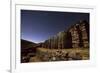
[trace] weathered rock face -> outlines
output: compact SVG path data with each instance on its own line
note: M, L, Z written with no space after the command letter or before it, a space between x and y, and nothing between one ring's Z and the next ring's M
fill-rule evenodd
M42 47L47 48L53 49L57 49L72 48L80 48L78 47L88 48L89 46L89 24L84 20L85 21L80 21L69 28L68 30L63 30L65 31L60 32L56 35L50 38L44 42Z
M79 46L79 36L78 31L76 26L74 26L68 31L70 32L72 37L71 36L72 40L72 47L74 48L78 48Z
M83 42L82 41L83 47L89 47L89 24L85 23L87 22L85 21L80 23L81 25L79 27L79 28L81 31L82 38L81 36L81 38Z
M58 49L60 49L64 48L65 41L66 39L65 40L66 34L66 32L59 32L58 35Z
M70 34L71 32L72 40L72 46L73 48L82 47L89 47L89 24L85 21L80 21L80 22L72 26L69 30Z

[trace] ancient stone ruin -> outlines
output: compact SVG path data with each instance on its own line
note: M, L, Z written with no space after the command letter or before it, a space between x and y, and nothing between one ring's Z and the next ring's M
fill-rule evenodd
M37 51L37 55L40 60L41 58L41 61L60 61L75 60L88 60L89 58L89 25L87 21L83 20L84 21L80 21L75 24L72 25L72 26L65 30L60 32L46 40L45 41L44 43L40 43L42 44L41 47L43 48L38 48Z
M43 42L42 45L43 48L56 49L60 49L75 48L89 48L89 23L88 25L87 21L83 20L84 21L80 21L75 24L73 24L70 28L60 32L56 35L52 37L48 38L50 39L45 40L44 44Z
M67 29L64 29L66 30L60 32L44 41L43 43L39 43L37 44L25 41L25 40L21 42L22 44L21 57L21 61L22 63L31 62L38 62L53 61L62 61L77 60L88 60L90 55L89 54L89 25L87 21L83 20L84 21L80 21L75 24L74 24ZM31 46L32 47L28 48L27 47ZM26 50L25 48L26 47Z

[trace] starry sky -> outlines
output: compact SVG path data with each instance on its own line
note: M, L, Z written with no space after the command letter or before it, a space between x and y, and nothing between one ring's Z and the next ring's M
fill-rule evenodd
M89 21L89 13L82 13L68 12L64 12L48 11L43 11L27 10L21 10L21 39L22 39L34 42L35 43L43 42L44 41L50 37L52 37L52 36L57 34L57 33L66 29L77 22L77 21L82 20L87 20L88 23Z

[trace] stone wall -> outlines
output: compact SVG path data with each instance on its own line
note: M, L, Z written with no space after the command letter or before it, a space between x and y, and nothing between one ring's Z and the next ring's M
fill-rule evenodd
M42 47L44 48L57 49L72 48L80 48L78 47L88 48L89 46L89 25L85 20L83 21L79 21L78 23L74 24L69 28L65 30L60 32L56 35L52 37L51 37L44 42Z

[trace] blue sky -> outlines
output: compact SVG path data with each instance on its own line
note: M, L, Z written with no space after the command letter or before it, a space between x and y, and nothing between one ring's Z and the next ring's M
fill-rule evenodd
M51 36L55 35L60 31L66 30L66 29L75 23L80 20L85 20L89 22L89 13L76 13L72 12L74 13L70 12L58 12L46 11L42 11L26 10L21 10L21 39L22 39L30 41L37 43L41 42L47 39Z

